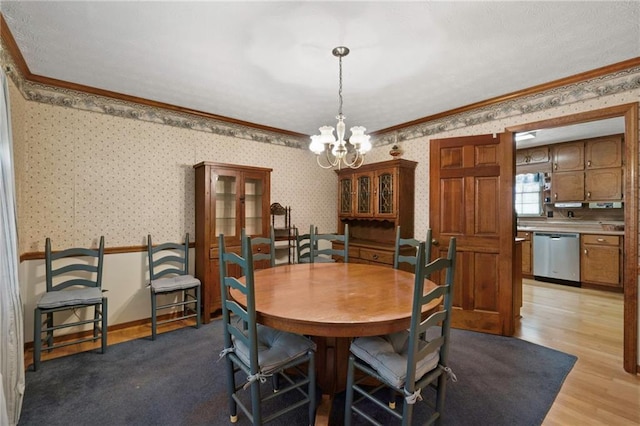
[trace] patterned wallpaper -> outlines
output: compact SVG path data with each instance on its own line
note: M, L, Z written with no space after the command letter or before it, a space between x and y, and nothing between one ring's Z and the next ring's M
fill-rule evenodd
M251 141L97 113L27 101L13 89L11 101L15 131L14 139L17 176L20 253L43 251L45 237L51 237L54 247L85 246L96 244L98 237L104 234L107 247L137 246L145 244L147 234L151 233L156 241L180 240L187 231L194 237L194 164L203 160L273 168L271 201L292 206L292 222L306 230L311 222L326 230L336 230L336 176L332 171L322 170L315 166L315 158L307 151Z

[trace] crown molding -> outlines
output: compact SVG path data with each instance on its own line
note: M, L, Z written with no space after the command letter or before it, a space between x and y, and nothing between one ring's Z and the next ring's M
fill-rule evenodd
M640 57L633 61L636 66L587 80L548 89L543 92L518 97L494 103L486 102L487 106L459 113L442 113L436 118L415 124L391 128L376 135L376 146L386 145L427 136L432 136L449 131L547 110L569 105L591 99L595 99L640 89Z

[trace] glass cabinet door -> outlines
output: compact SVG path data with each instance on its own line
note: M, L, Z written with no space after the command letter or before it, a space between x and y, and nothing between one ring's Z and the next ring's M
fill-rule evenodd
M357 175L356 181L357 187L357 209L356 214L361 215L368 215L373 213L371 208L372 204L371 202L372 198L372 178L370 174L363 174L361 175Z
M392 171L378 173L377 178L377 209L376 213L383 215L390 215L394 213L395 206L394 205L394 173Z
M263 217L263 200L265 188L264 187L265 183L263 177L256 177L246 176L244 182L244 198L242 199L244 206L244 225L247 235L262 235L263 225L263 221L268 219Z
M216 173L211 175L214 182L215 196L211 198L214 202L215 215L214 232L212 236L215 240L220 233L224 234L226 239L238 237L237 209L238 207L238 177L233 173Z
M349 177L341 178L339 184L339 213L348 215L352 213L353 207L353 181L350 175Z

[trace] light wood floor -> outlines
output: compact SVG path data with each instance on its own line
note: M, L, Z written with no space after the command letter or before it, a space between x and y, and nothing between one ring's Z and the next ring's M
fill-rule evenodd
M528 341L575 355L578 360L566 380L543 425L640 425L640 376L634 376L624 372L622 356L623 340L623 298L621 294L556 285L525 279L523 289L523 306L521 310L522 317L515 336ZM150 335L149 324L109 332L109 345ZM43 353L43 360L91 348L89 343L82 348L67 347L59 349L51 354ZM186 325L178 322L162 326L161 330L168 330ZM25 366L32 364L32 350L25 351Z
M516 336L528 341L575 355L579 358L569 374L543 424L550 425L640 425L640 377L625 372L623 366L623 294L563 286L524 279L522 316Z

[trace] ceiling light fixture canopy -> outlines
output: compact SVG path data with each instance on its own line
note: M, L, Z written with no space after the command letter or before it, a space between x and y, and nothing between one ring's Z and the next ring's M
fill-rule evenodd
M321 134L311 136L311 142L308 148L316 154L318 165L323 168L329 169L337 166L339 170L344 166L351 168L359 168L364 162L364 157L367 152L371 150L370 136L365 134L366 128L361 126L356 126L351 128L351 137L345 142L345 125L344 121L345 117L342 112L343 101L342 92L342 58L348 55L349 51L347 47L341 46L333 49L332 54L339 58L339 106L337 118L338 122L336 126L337 136L337 140L333 135L334 128L331 126L324 126L319 128ZM320 158L324 151L327 164L323 165ZM354 157L349 161L346 154L350 154Z

